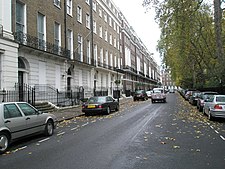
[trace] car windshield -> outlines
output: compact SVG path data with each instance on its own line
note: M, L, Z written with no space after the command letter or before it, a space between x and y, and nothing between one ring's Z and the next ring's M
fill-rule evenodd
M214 92L214 94L212 93L208 94L205 94L203 97L203 99L212 99L215 94Z
M216 98L216 102L225 102L225 96L217 96Z
M138 94L144 93L143 92L141 89L140 91L136 91L137 95Z
M154 93L162 93L162 91L160 90L155 90Z
M100 103L105 102L105 97L91 97L88 101L88 103Z
M192 94L194 95L192 96L196 97L200 94L196 92Z

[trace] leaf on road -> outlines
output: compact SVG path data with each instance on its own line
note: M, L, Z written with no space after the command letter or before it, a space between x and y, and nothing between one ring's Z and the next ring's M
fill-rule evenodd
M173 148L176 149L180 149L180 146L174 145Z

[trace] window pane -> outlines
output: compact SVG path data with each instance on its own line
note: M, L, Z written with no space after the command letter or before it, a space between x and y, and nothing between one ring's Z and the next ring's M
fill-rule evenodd
M36 110L34 109L29 105L25 103L19 103L18 105L23 112L26 116L33 115L37 114L36 113Z
M22 114L21 113L15 104L7 104L5 105L4 106L4 117L5 119L9 118L22 117Z

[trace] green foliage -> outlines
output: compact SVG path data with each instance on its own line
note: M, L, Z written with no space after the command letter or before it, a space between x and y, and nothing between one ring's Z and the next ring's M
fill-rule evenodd
M159 24L161 31L161 36L158 45L158 49L165 65L170 68L173 80L175 81L176 85L189 88L202 87L209 87L218 86L221 72L217 69L220 64L216 56L216 47L215 32L212 12L210 6L207 4L203 3L203 0L170 0L164 1L148 0L144 0L143 5L146 7L154 7L156 11L156 19Z

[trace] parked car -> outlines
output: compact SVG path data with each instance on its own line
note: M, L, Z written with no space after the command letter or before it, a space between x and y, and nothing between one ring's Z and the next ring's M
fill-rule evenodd
M209 120L213 120L216 117L221 118L225 118L225 95L212 95L210 96L211 95L207 96L205 102L204 101L203 113L207 115L208 115Z
M196 106L197 105L197 101L201 92L199 91L194 91L190 97L189 99L189 103L192 105Z
M165 104L166 100L166 95L163 88L154 88L153 91L151 101L152 99L152 103L155 103L157 101L164 102Z
M150 90L148 91L146 91L148 98L151 98L152 92L154 91Z
M6 103L0 103L0 152L1 154L5 152L9 146L11 142L12 142L17 139L33 134L39 133L43 133L47 136L51 136L53 134L57 123L56 118L53 114L40 112L31 105L25 102L8 102Z
M148 96L145 90L139 90L135 91L135 92L133 96L133 101L141 100L145 101L143 100L148 100Z
M86 116L87 115L92 115L100 113L111 114L109 113L113 110L118 111L119 109L119 105L118 101L113 98L110 96L96 96L94 97L90 97L87 101L87 102L82 105L82 112L84 112Z
M207 91L209 92L201 92L201 94L200 94L198 99L197 102L197 109L201 112L203 110L204 102L208 96L212 95L216 95L219 93L215 92Z
M190 90L187 90L184 96L185 100L189 101L190 97L192 96L193 92L197 91L193 89Z
M169 89L169 93L175 93L175 89Z

